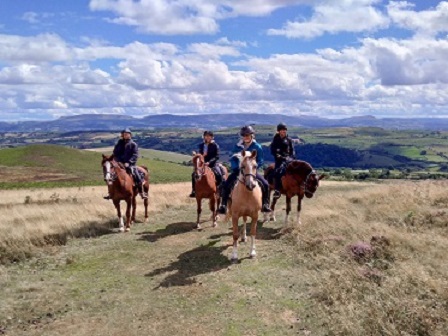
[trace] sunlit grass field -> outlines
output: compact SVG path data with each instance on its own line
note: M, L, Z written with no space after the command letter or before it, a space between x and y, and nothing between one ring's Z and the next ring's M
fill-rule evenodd
M300 225L292 221L284 225L284 202L278 206L277 222L259 223L257 239L257 259L248 259L249 244L240 244L240 264L230 265L231 236L226 223L220 222L218 228L212 228L205 223L202 232L195 231L196 206L194 200L188 198L189 183L153 185L150 190L150 222L134 224L129 234L115 234L117 222L112 204L101 199L104 187L6 190L1 193L0 251L3 264L0 269L0 331L9 335L202 335L416 335L445 336L448 329L448 264L445 259L448 248L448 181L337 182L323 180L315 196L304 201ZM137 219L144 219L140 199ZM204 210L203 219L208 218L209 212Z
M9 149L0 149L0 189L5 189L38 187L83 186L104 184L101 163L101 154L97 152L75 149L61 146L49 145L31 145ZM152 152L148 153L144 152L138 163L147 166L150 170L151 183L171 183L191 180L191 168L177 163L181 157L186 159L188 156L164 154L164 158L172 158L172 163L161 159L161 154L154 158Z

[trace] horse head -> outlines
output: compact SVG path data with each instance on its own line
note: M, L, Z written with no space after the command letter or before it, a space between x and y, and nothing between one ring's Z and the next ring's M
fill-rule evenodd
M205 174L205 166L206 168L205 160L203 155L194 151L193 150L193 155L192 159L194 170L194 177L196 181L199 181Z
M108 156L103 154L102 155L102 161L101 163L103 170L104 181L106 181L108 185L111 185L114 180L115 180L116 176L115 172L114 171L115 165L112 163L115 163L113 155Z
M242 174L243 181L247 189L251 191L257 186L256 176L257 166L256 158L257 154L256 149L251 152L242 150L241 154L240 171L241 176Z
M308 198L312 198L317 189L319 185L319 181L327 177L324 174L318 175L309 163L303 161L297 160L293 160L288 166L286 172L297 177L298 182L303 186L305 196Z

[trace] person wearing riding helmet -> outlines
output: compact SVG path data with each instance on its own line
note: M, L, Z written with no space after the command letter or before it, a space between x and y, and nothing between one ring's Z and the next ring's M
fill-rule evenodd
M217 212L225 215L227 208L227 203L232 189L240 172L239 161L237 154L241 153L242 150L251 151L256 150L257 154L256 159L258 167L261 168L264 162L264 156L262 147L254 138L255 130L250 126L245 126L240 129L241 139L234 147L232 151L233 155L230 160L231 168L232 172L223 184L221 196L222 196L221 205ZM269 205L269 198L268 183L261 174L257 172L256 177L261 187L262 193L262 212L271 212Z
M132 134L131 129L127 128L121 131L121 137L118 141L114 148L113 153L114 159L118 162L123 164L128 172L130 172L133 177L139 193L143 199L147 199L148 197L147 193L143 190L143 180L139 173L136 165L138 157L138 146L132 139ZM110 195L103 197L106 199L110 199Z
M210 167L215 175L216 183L218 187L222 184L222 173L220 169L219 165L217 165L219 158L219 146L214 140L214 133L211 131L204 131L203 136L203 142L199 144L198 148L198 152L204 156L204 160L206 164ZM192 191L189 197L196 198L195 189L195 183L194 172L192 175Z
M288 137L287 130L287 126L283 123L277 124L277 133L274 137L270 146L271 153L275 160L275 170L274 185L275 189L273 197L278 199L281 195L281 192L280 192L282 184L281 179L285 170L287 162L291 160L295 159L295 152L292 140Z

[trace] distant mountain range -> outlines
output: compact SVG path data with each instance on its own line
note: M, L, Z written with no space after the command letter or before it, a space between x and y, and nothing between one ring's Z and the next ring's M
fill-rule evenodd
M302 115L294 116L275 114L212 114L190 115L174 115L168 114L152 115L142 118L108 114L99 115L95 114L84 114L64 117L51 121L31 121L11 123L0 122L0 132L60 131L62 132L71 131L119 130L125 127L130 127L136 129L165 128L187 128L218 129L249 124L262 125L274 125L282 121L290 126L313 128L346 127L378 127L386 129L448 130L448 119L426 118L378 118L371 116L352 117L343 119L331 119Z

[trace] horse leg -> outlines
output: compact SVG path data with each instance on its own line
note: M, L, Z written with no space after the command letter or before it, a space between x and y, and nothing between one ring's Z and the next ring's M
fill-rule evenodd
M197 197L196 196L197 206L197 222L196 229L200 230L201 228L200 221L200 217L202 210L201 205L202 201L203 200Z
M243 216L243 222L242 231L242 235L241 242L247 242L247 216Z
M114 205L117 211L117 215L119 220L119 232L124 232L124 222L122 217L120 205L120 201L118 200L113 200Z
M276 222L275 211L275 207L277 202L279 198L273 198L271 205L271 208L272 212L270 214L268 213L265 215L270 216L270 220Z
M255 215L252 219L251 226L251 230L250 232L251 240L250 257L253 258L257 257L256 256L255 240L256 236L257 224L258 219Z
M131 221L131 214L132 200L133 199L130 198L126 199L126 221L125 232L129 232L130 231Z
M209 199L209 206L212 213L213 227L217 227L217 216L216 199L216 194L212 194L214 195Z
M301 209L302 199L299 194L298 197L297 212L296 221L297 225L300 225L301 224L300 217Z
M145 217L145 222L148 222L148 213L149 195L149 182L148 175L146 175L145 178L145 182L144 187L143 185L144 190L148 196L148 198L144 199L144 203Z
M238 225L238 219L239 219L237 215L232 215L233 238L233 248L231 260L234 264L235 263L238 261L238 240L239 236Z
M286 197L286 209L285 224L283 225L287 226L288 224L289 214L291 210L291 197L287 196Z
M132 198L132 210L131 223L135 223L136 213L137 204L136 197L136 192Z

